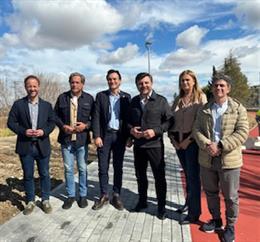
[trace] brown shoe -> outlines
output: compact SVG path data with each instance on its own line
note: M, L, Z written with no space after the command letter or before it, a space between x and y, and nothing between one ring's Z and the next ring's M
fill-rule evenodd
M35 207L36 206L34 201L32 201L28 202L28 203L23 211L24 216L25 215L28 215L32 213Z
M115 208L119 210L123 210L124 208L123 204L120 198L119 194L115 193L114 192L113 197L111 203Z
M50 204L49 200L45 200L43 201L42 202L42 209L46 214L50 214L52 212L52 208Z
M103 197L99 197L101 198L97 201L95 203L92 207L93 210L98 210L102 208L103 206L108 204L109 202L109 197L106 195L101 196Z

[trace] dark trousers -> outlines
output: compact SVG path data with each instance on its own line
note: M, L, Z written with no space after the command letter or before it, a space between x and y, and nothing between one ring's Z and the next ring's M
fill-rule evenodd
M101 195L107 195L108 193L108 182L109 178L108 174L109 164L111 153L112 151L113 157L114 178L113 191L116 193L120 194L122 185L123 163L124 154L125 150L125 142L119 132L109 132L108 130L103 140L103 146L104 147L98 148L98 155L99 175L100 189Z
M158 210L164 209L166 202L166 187L165 170L164 151L164 147L148 148L141 148L134 146L134 158L135 172L137 180L139 197L139 201L145 203L147 200L147 195L148 183L147 174L148 160L150 163L151 167L155 181L155 186L158 203Z
M50 186L49 165L49 160L50 156L44 157L41 155L37 146L32 144L31 148L31 152L28 154L20 157L21 162L23 171L24 179L24 185L26 197L27 202L34 201L35 199L34 173L34 161L38 162L37 163L38 172L40 177L41 192L41 196L42 200L48 200L49 198L50 189L51 185Z
M186 192L187 194L186 199L186 203L188 206L188 215L191 217L199 217L201 213L201 192L200 171L200 167L198 161L198 148L197 143L193 142L184 150L177 150L176 152L184 171L186 183Z

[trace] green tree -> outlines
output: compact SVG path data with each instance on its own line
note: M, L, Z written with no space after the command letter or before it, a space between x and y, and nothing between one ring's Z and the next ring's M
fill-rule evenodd
M232 52L230 52L229 56L224 60L224 64L221 70L224 74L230 76L232 80L232 84L231 91L229 95L239 100L241 103L246 104L247 99L248 101L248 97L250 94L250 90L248 84L248 80L246 76L241 72L240 63L239 63L237 58L233 56Z

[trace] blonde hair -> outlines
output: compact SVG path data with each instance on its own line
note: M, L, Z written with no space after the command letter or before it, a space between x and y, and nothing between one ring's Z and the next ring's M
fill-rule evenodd
M181 87L182 78L184 75L188 75L191 76L194 81L194 86L192 92L192 101L193 103L197 101L197 102L201 100L201 96L203 95L203 92L199 86L198 81L196 75L193 71L189 70L184 70L179 76L179 98L182 98L184 95L185 94Z

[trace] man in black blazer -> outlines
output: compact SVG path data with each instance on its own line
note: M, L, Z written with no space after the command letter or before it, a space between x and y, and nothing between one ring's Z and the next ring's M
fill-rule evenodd
M131 98L129 94L120 90L121 78L121 74L116 70L108 70L106 77L108 83L109 89L98 93L96 99L93 117L93 133L98 154L99 175L100 189L100 199L96 201L92 209L97 210L101 208L109 202L108 187L108 172L111 153L112 151L113 155L114 178L113 185L113 194L112 203L116 209L122 210L124 207L120 198L120 194L122 185L123 161L126 142L128 135L126 120L127 112Z
M169 127L172 114L166 98L156 93L153 89L153 77L148 73L144 72L137 75L135 80L138 91L139 90L140 94L134 97L131 102L129 110L128 123L128 127L130 128L130 132L134 140L134 162L137 181L138 186L139 200L134 210L137 212L147 207L147 197L148 181L146 172L149 160L155 180L155 186L158 203L158 212L157 217L160 219L166 219L166 213L165 207L166 201L166 190L165 167L164 152L163 133L167 131Z
M49 165L49 161L51 150L49 135L53 130L55 126L55 122L54 113L50 103L43 100L38 96L40 85L40 81L38 77L33 75L30 75L25 78L24 83L27 94L27 96L15 101L10 111L7 124L10 129L17 134L16 153L18 153L20 158L24 175L24 186L26 195L27 205L23 212L26 215L30 214L33 210L35 206L34 170L34 162L36 159L40 180L41 188L42 208L45 213L50 213L52 210L49 200L50 186Z

